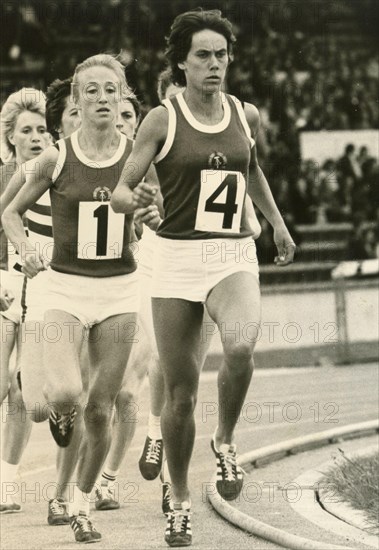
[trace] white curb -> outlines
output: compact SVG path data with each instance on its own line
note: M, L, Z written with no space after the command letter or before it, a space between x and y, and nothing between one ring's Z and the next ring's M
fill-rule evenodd
M317 447L337 442L345 437L353 438L379 431L379 420L374 420L349 425L285 441L246 453L239 457L239 464L243 467L249 465L257 466L261 463L265 463ZM285 531L264 523L236 509L221 497L216 490L207 492L207 496L214 509L229 522L248 532L275 543L294 550L320 550L320 542L293 535ZM333 550L351 548L343 546L322 543L323 550ZM212 486L216 487L216 472L211 481Z

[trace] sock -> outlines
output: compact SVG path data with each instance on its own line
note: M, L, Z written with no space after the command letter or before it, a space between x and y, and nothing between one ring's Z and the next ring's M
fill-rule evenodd
M180 502L172 502L173 508L175 510L189 510L191 507L191 500L189 497L188 500Z
M112 485L114 484L119 473L119 470L112 470L106 467L103 471L103 472L99 481L101 486L105 486Z
M153 415L150 411L149 415L148 426L148 437L155 440L160 439L162 439L161 426L161 416L157 416Z
M217 447L216 442L216 436L218 428L218 425L215 430L213 435L213 439L216 450L216 451L220 451L224 453L227 453L230 447L235 448L235 445L232 443L223 443L218 446L220 447Z
M85 493L81 491L77 485L74 488L73 501L69 503L69 508L68 506L70 516L77 515L81 513L89 516L91 493Z
M15 480L18 468L18 464L11 464L1 459L1 501L4 505L7 502L13 501L13 497L15 493L15 491L18 492L18 485L16 485Z

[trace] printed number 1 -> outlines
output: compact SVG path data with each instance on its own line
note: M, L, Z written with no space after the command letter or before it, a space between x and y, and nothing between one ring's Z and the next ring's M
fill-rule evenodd
M234 216L237 212L238 206L236 202L237 192L237 174L228 174L221 184L205 202L205 211L222 213L224 214L222 228L231 230ZM227 187L226 203L217 203L215 201L223 191Z
M93 212L93 216L98 220L97 228L96 249L96 256L107 256L107 248L108 226L108 214L109 208L107 204L105 204L100 206Z

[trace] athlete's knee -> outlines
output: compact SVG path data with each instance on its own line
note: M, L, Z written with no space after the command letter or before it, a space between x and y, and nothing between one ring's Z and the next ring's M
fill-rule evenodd
M244 341L242 342L231 342L226 346L224 348L226 364L231 371L236 375L243 374L248 370L252 369L253 365L253 345L248 342Z
M54 403L56 407L60 407L69 403L76 405L80 400L82 392L82 386L79 382L75 382L68 384L63 382L58 385L54 386L48 383L45 386L43 390L44 395L48 403Z
M167 402L170 409L173 414L177 417L185 417L191 415L194 411L196 406L197 400L197 391L184 387L176 387L168 391Z
M35 423L39 423L43 422L48 418L49 414L49 406L45 403L38 403L26 401L24 402L25 414Z
M133 387L133 388L128 387L126 386L120 390L119 394L117 398L117 402L116 407L123 408L126 406L132 405L137 403L138 401L138 389Z
M110 428L113 415L113 404L114 403L90 399L89 400L84 409L84 420L87 431L90 435L97 437L101 437L101 434L106 430Z

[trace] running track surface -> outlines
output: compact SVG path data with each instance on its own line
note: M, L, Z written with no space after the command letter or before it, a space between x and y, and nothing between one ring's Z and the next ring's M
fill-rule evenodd
M276 442L353 423L377 418L378 411L378 374L376 365L368 364L342 367L325 367L294 369L256 370L236 432L236 440L239 454ZM164 541L165 519L160 510L160 485L158 480L147 482L140 476L137 463L145 438L148 413L148 391L146 383L142 390L137 414L129 419L137 422L136 434L122 467L118 486L121 509L116 511L93 512L92 517L95 526L103 534L103 540L96 545L97 549L134 549L138 550L167 548ZM19 514L1 515L1 550L53 549L58 550L77 548L70 528L66 526L47 526L47 505L55 479L55 446L46 423L35 426L20 468L21 487L18 502L22 501L23 511ZM190 474L193 508L193 549L270 549L278 546L249 535L229 525L215 513L205 498L206 485L214 471L215 463L210 448L210 439L217 423L216 373L206 371L202 376L196 413L197 433ZM2 422L7 421L3 408Z

